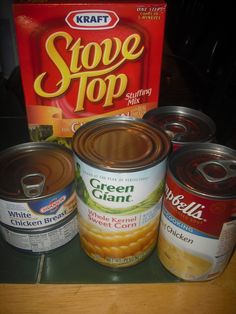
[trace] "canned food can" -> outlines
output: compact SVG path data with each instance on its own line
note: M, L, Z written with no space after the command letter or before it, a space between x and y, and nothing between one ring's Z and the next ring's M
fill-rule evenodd
M230 259L235 245L236 233L236 151L217 144L207 143L188 145L179 149L176 153L171 156L169 160L160 226L158 244L158 253L160 260L167 270L182 279L190 281L205 281L216 277L223 272Z
M48 227L33 229L24 229L14 228L6 225L0 224L0 231L3 237L7 243L16 248L27 252L38 253L45 253L56 249L63 246L72 240L78 233L78 224L77 211L75 210L68 216L64 219L55 224Z
M137 264L146 258L156 246L157 230L159 222L166 170L167 157L171 146L170 140L166 134L148 122L141 119L122 117L112 117L99 119L89 122L80 128L74 135L72 147L74 152L76 167L77 194L79 217L79 230L82 247L89 256L99 263L109 267L126 267Z
M77 210L76 194L75 189L75 171L72 151L58 144L40 142L36 143L31 142L17 145L9 148L2 152L0 158L0 223L10 228L34 230L40 228L50 228L70 215L73 211Z
M153 109L147 112L142 118L152 122L167 133L170 138L172 142L174 151L184 145L196 142L213 142L215 138L216 127L214 121L208 116L202 112L194 109L185 107L177 106L165 106Z

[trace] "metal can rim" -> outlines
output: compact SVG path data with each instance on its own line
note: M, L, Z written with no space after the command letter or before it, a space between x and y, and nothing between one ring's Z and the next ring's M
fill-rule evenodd
M235 199L236 195L236 193L232 195L219 195L211 193L204 192L192 189L191 188L191 187L182 182L175 174L173 171L172 166L173 162L185 154L189 152L193 155L194 155L194 151L198 150L206 151L206 152L210 150L219 154L226 154L235 155L235 161L236 159L236 151L226 146L214 143L194 143L184 146L183 146L170 156L168 163L167 170L168 172L171 176L177 183L179 185L186 190L191 193L198 196L201 196L208 199L222 199L220 200L229 199Z
M180 113L186 116L190 116L201 119L202 121L208 125L212 133L208 135L208 137L202 139L198 139L198 142L202 143L200 142L210 141L214 139L216 131L216 126L212 118L203 112L192 108L180 106L174 106L168 105L170 106L163 106L156 108L152 109L144 114L143 119L148 119L149 117L158 113L176 114ZM182 145L196 143L193 141L177 141L173 139L173 141L172 139L173 144L184 144Z
M72 144L72 148L76 156L84 162L92 166L102 170L114 172L133 172L143 170L154 166L159 163L167 157L170 152L172 147L171 142L169 138L164 131L157 127L152 123L141 118L113 116L111 117L99 118L86 123L78 129L75 133L73 137ZM88 158L89 154L79 152L78 146L79 146L77 142L81 135L94 126L98 129L106 124L107 129L109 124L113 126L117 123L124 126L125 124L132 123L137 125L141 125L149 128L150 132L157 135L162 142L162 154L159 155L158 158L154 158L147 164L144 163L140 165L132 166L123 166L118 167L112 166L108 167L104 164L100 165L91 159L93 158ZM154 139L151 140L154 142Z
M2 151L0 157L0 161L13 153L18 151L18 150L23 152L26 148L28 152L33 151L37 148L38 150L43 149L47 146L47 148L60 150L66 152L71 159L71 165L73 165L73 155L72 151L68 148L59 144L55 143L45 142L26 142L24 143L15 145L7 148ZM16 198L6 195L0 191L0 198L7 201L15 201L20 202L31 201L40 200L49 197L51 197L64 189L66 187L61 187L60 189L50 193L39 195L41 196L35 197L23 197ZM71 178L66 185L67 186L73 184L74 178L74 171L72 175L71 173Z

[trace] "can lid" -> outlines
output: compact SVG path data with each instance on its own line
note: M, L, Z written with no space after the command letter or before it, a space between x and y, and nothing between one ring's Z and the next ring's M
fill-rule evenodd
M94 120L87 123L78 129L74 136L72 147L77 156L84 162L101 169L113 171L134 171L150 167L158 163L166 157L170 150L171 146L170 140L164 132L145 120L126 117L110 117Z
M209 143L203 143L199 144L190 144L179 149L176 153L172 155L169 161L169 169L177 181L195 193L211 197L228 198L232 198L236 197L236 151L221 145Z
M211 118L202 112L194 109L185 107L177 106L164 106L149 111L144 115L144 119L149 120L162 129L169 135L173 143L180 143L201 142L205 142L210 141L214 138L215 134L216 128L215 124Z
M0 197L9 200L20 200L37 199L43 197L52 195L55 193L60 191L74 180L74 166L72 152L68 149L60 145L52 143L36 142L38 143L26 143L17 145L9 148L2 152L0 158Z

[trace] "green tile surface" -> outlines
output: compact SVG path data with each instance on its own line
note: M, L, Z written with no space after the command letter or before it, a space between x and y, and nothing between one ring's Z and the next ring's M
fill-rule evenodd
M40 255L33 255L28 253L24 253L12 247L5 242L0 235L0 283L33 283L37 282L40 264Z
M179 280L166 271L160 263L155 250L146 260L139 264L128 268L115 270L101 265L95 262L84 253L80 246L79 235L67 245L45 256L44 266L41 279L41 283L102 283L106 284L113 283L145 283L168 282L178 282Z
M47 284L74 283L91 284L95 283L99 284L124 283L154 283L179 282L180 280L165 270L158 259L157 255L155 251L144 261L134 266L124 269L112 269L103 266L95 262L85 254L81 248L78 235L74 239L65 245L47 254L37 255L30 253L24 253L10 246L0 237L0 283L43 283Z

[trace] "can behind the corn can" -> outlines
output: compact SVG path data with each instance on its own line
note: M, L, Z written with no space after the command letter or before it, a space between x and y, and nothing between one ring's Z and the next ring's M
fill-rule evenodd
M216 127L214 121L208 116L202 112L194 109L185 107L177 106L164 106L156 109L152 109L145 114L143 118L147 120L152 122L167 133L172 141L174 151L183 146L189 144L196 142L213 142L215 138Z
M72 152L61 145L49 143L41 143L26 143L17 145L9 148L2 152L0 158L0 230L3 236L8 243L20 249L38 253L52 250L68 242L78 233L76 216L77 206L75 188L75 172Z
M204 143L200 144L192 144L181 148L174 154L170 158L168 167L158 242L158 254L161 262L171 273L185 280L192 281L208 280L217 277L225 268L229 261L235 245L236 233L236 151L230 149L220 145L209 143Z
M114 117L95 120L84 125L75 133L72 145L75 157L77 178L77 191L79 218L79 228L82 247L89 256L97 262L107 266L116 268L134 265L145 259L152 251L156 245L157 231L159 222L166 170L167 157L171 146L168 136L163 132L144 120L124 117Z

